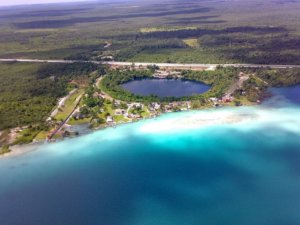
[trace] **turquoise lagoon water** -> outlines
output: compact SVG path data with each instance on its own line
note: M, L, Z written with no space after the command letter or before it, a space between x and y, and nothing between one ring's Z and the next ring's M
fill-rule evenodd
M300 107L296 101L289 101L290 93L279 93L274 89L275 96L262 106L234 108L213 109L209 110L167 114L156 119L143 121L95 132L78 138L66 140L58 143L42 145L35 151L12 158L4 158L0 160L0 225L7 225L225 225L300 225Z

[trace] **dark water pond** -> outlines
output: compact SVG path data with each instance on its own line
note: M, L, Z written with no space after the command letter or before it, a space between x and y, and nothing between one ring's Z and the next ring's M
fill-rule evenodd
M143 79L141 80L136 80L125 83L121 85L124 89L130 92L135 94L144 96L155 95L159 97L180 97L189 96L197 94L201 94L206 92L212 87L200 82L189 81L178 79Z
M298 105L300 105L300 85L295 85L297 86L278 88L271 88L270 90L273 96L270 100L271 101L267 101L268 104L268 102L279 103L292 103Z

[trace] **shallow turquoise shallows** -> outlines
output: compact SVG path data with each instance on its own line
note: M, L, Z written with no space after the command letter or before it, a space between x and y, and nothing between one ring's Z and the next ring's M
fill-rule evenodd
M87 135L57 143L39 146L36 151L10 158L0 158L0 225L7 225L225 225L300 225L300 106L295 102L288 102L282 91L262 106L218 109L166 114L156 119L148 120L95 132Z

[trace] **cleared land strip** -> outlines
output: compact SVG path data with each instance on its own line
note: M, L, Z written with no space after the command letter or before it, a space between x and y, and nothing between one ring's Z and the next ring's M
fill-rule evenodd
M69 120L77 108L79 106L82 95L82 93L80 96L76 98L75 103L75 105L72 110L67 116L65 120L63 120L55 130L49 135L48 140L51 141L51 140L60 130Z
M29 59L0 59L0 62L21 62L44 63L64 63L68 64L75 63L86 63L103 64L115 67L133 66L136 67L145 67L149 66L156 65L161 68L186 69L202 69L220 66L227 67L237 67L260 68L270 68L277 69L296 68L300 68L300 65L277 65L255 64L191 64L169 63L161 63L139 62L131 62L99 61L93 61L71 60L49 60Z

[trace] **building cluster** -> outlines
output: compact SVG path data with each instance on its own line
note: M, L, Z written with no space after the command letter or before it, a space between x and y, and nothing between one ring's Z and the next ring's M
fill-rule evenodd
M182 72L175 71L161 70L157 70L153 75L154 78L161 79L165 79L170 77L171 78L175 78L177 79L182 78L181 73Z
M163 106L163 112L167 112L182 111L186 111L191 109L191 102L189 101L180 101L178 102L174 102L168 103Z
M144 105L145 104L140 103L123 103L123 107L124 105L125 104L127 109L121 108L122 104L121 105L122 102L118 100L114 100L113 105L114 103L114 115L109 115L106 117L106 121L107 125L115 125L116 123L114 116L123 116L124 119L130 121L138 119L142 119L144 117L140 114L143 110L147 110Z
M106 118L106 124L109 125L115 125L116 121L115 120L116 116L123 116L124 119L128 121L132 121L137 120L148 117L148 118L152 118L157 116L161 114L162 113L174 112L179 111L186 111L191 109L191 102L189 101L182 101L178 102L164 103L153 102L146 105L142 103L127 103L127 109L120 108L116 108L114 111L114 115L108 115Z
M230 95L226 95L221 98L211 97L209 100L213 103L214 107L218 107L222 105L223 104L230 103L234 101L234 97Z

